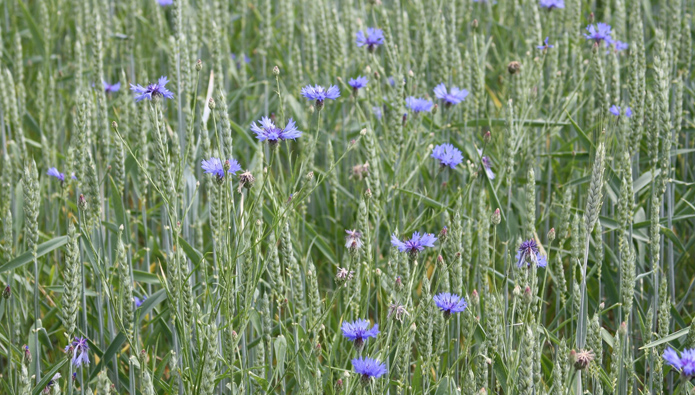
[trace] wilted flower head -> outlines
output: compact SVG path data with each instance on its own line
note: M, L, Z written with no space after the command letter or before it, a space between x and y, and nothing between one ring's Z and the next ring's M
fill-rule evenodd
M440 161L440 165L443 167L448 166L453 169L462 162L463 158L461 151L456 148L451 144L446 144L439 145L434 147L431 156L432 157Z
M348 271L348 269L344 268L338 268L338 270L336 274L336 281L339 287L348 281L352 280L352 279L354 275L354 271Z
M550 10L554 9L555 8L565 8L564 0L540 0L539 4L541 8L546 8Z
M243 188L250 189L253 185L255 182L255 178L251 172L248 170L239 175L239 184L238 191L240 194Z
M301 93L302 95L309 100L316 100L316 107L320 110L323 106L323 102L327 99L336 100L340 95L340 91L338 87L334 85L332 85L327 89L321 86L317 85L314 86L308 85L301 89Z
M403 318L405 315L409 315L408 311L405 308L405 306L398 304L392 304L389 306L387 318L388 317L389 318L393 317L396 320L402 323Z
M363 319L358 319L353 322L342 322L341 328L344 337L354 342L354 345L359 352L362 348L367 339L371 337L376 338L379 333L378 324L375 324L370 330L369 328L370 322Z
M122 83L118 82L112 85L105 81L102 81L104 89L106 93L114 93L119 91L121 86L121 84Z
M362 382L365 385L369 384L372 378L378 378L383 375L387 373L386 365L378 360L367 357L362 357L351 360L351 362L356 373L360 374Z
M295 121L291 118L288 121L285 128L283 129L278 128L271 119L267 117L263 117L258 124L255 122L251 124L251 130L255 133L258 140L263 141L268 141L269 144L274 146L278 142L290 139L294 140L302 135L302 132L297 129Z
M593 40L597 43L601 44L601 41L605 41L608 43L612 43L611 30L611 26L607 24L603 23L598 23L595 25L588 25L586 29L589 32L584 34L587 40Z
M366 32L362 31L358 31L356 35L356 43L358 47L366 46L369 52L374 52L376 48L384 43L384 37L382 29L372 28L368 28Z
M357 90L363 88L367 85L368 81L367 77L359 76L358 77L354 79L350 79L348 83L354 90Z
M139 84L136 85L130 84L131 90L137 94L135 98L137 102L141 101L144 99L152 100L157 97L161 97L169 99L173 99L175 94L164 87L169 82L166 76L161 76L157 83L150 84L146 87L144 87Z
M144 303L147 299L147 297L145 296L142 297L142 299L136 296L134 298L134 303L136 308L137 308L141 307L142 303Z
M549 43L549 37L546 37L544 41L544 44L542 45L537 46L537 49L544 50L546 50L555 46L550 44Z
M352 167L352 175L351 173L352 178L356 179L357 180L361 180L369 175L369 164L370 163L366 162L363 164L359 164Z
M609 110L614 116L620 116L621 114L621 107L620 107L616 105L612 105ZM632 111L630 107L627 107L625 111L624 115L629 118L632 116Z
M670 347L664 351L663 357L666 362L683 375L687 377L695 377L695 348L684 350L679 357L677 350L676 351Z
M441 83L434 88L434 93L437 98L443 100L447 106L455 105L465 100L465 99L469 93L466 89L460 89L454 86L448 91L444 83Z
M411 110L416 113L423 112L427 112L431 111L433 104L431 101L423 98L416 98L412 96L406 98L406 106Z
M241 166L235 159L231 159L227 160L224 164L217 158L213 157L208 160L204 160L201 162L201 166L205 173L216 175L218 182L223 181L225 174L225 166L228 173L233 174L241 170Z
M392 235L391 240L392 246L397 247L400 252L406 252L410 254L411 258L415 258L420 251L424 250L425 247L434 247L434 242L438 239L432 234L426 233L422 235L418 232L414 232L410 240L403 241L399 240L395 234Z
M86 338L82 337L75 337L73 342L65 347L65 353L72 353L72 364L76 367L83 365L88 365L90 361L89 360L88 353L89 347Z
M455 294L450 293L446 292L435 295L433 298L436 304L444 314L444 317L448 319L452 313L456 313L463 312L467 307L467 303L465 299Z
M346 234L346 243L345 247L352 251L357 251L362 247L363 243L361 239L363 234L357 230L345 230Z
M517 266L520 268L525 266L529 267L532 262L536 264L536 266L541 267L546 267L547 265L546 257L540 253L537 243L534 239L528 239L530 240L523 241L518 250L516 256L517 262Z
M595 356L592 350L581 350L576 352L574 357L575 359L574 365L577 370L581 370L585 369L594 358Z
M512 75L513 75L519 72L521 68L521 63L518 61L512 61L508 64L507 69L509 74Z
M65 180L65 176L64 173L59 172L56 167L52 167L48 169L47 174L48 175L56 178L61 181L62 184Z

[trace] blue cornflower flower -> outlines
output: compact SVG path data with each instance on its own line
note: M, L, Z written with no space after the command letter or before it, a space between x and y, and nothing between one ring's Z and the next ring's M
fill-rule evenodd
M534 239L530 239L522 242L520 246L516 255L517 262L517 266L520 268L524 266L529 267L531 262L535 263L539 267L547 267L547 262L546 257L540 253L537 243Z
M288 121L285 128L283 129L278 128L271 119L267 117L263 117L257 125L256 122L251 124L251 129L256 135L259 141L267 141L271 147L275 147L280 141L289 140L289 139L294 140L302 135L302 132L297 129L295 121L291 118Z
M67 353L72 353L72 363L75 367L79 367L84 364L85 365L89 365L89 359L88 354L89 346L85 337L75 337L73 342L65 347L64 351Z
M241 69L242 65L242 60L243 58L243 63L248 64L251 62L251 61L250 57L243 53L240 57L233 53L231 53L231 60L235 62L237 69Z
M159 5L162 6L166 6L171 5L173 4L173 0L158 0Z
M142 303L144 303L147 299L146 295L145 297L144 295L141 300L139 297L135 296L134 299L134 304L136 308L137 308L141 307Z
M118 82L112 85L105 81L102 81L104 89L106 93L114 93L119 91L121 86L121 84L122 83Z
M425 247L434 247L434 242L438 239L432 234L426 233L422 235L418 232L414 232L410 240L403 241L399 240L395 234L392 235L391 240L392 246L397 247L400 252L407 252L413 260L419 252L423 251Z
M620 107L616 105L612 105L609 110L614 116L620 116L622 111ZM629 118L632 116L632 111L630 107L627 107L625 111L625 116Z
M546 37L544 41L544 45L541 45L537 46L537 49L544 50L548 50L546 49L552 48L555 46L548 43L549 39L549 37Z
M52 167L48 169L47 174L48 175L56 178L61 181L61 185L65 180L65 176L64 173L59 172L56 167Z
M370 322L363 319L358 319L353 322L343 322L341 327L344 337L354 342L355 347L359 352L363 347L365 342L371 337L376 338L379 333L378 324L374 324L373 328L368 329Z
M455 294L449 293L447 292L438 294L433 297L435 303L440 309L444 314L444 317L448 319L452 313L456 313L463 312L467 307L467 303L465 299Z
M489 157L487 156L483 156L481 157L482 165L483 163L483 168L487 176L490 180L494 180L495 178L495 173L492 171L491 166L492 168L492 163ZM483 150L481 149L477 149L478 155L482 155Z
M231 159L227 160L223 164L220 159L213 157L208 160L203 160L201 163L201 167L205 173L212 174L216 176L218 183L221 183L224 179L225 173L225 169L229 174L234 174L241 170L241 166L235 159Z
M628 43L617 40L616 40L612 42L606 42L605 46L609 49L606 50L606 54L608 54L612 51L610 49L611 43L613 46L613 50L617 53L621 52L628 49L629 48L629 44Z
M316 85L312 87L310 84L301 89L301 93L302 95L309 100L315 100L317 109L320 110L323 106L323 102L327 99L336 100L340 95L340 91L338 87L332 84L328 89L323 88L322 86Z
M379 120L381 120L383 115L382 110L380 106L374 106L373 108L372 106L372 111L375 117Z
M461 151L449 143L440 145L434 147L431 156L432 157L439 160L442 167L450 166L452 169L462 162L463 158Z
M670 347L664 351L663 356L664 360L683 375L687 377L691 377L695 376L695 348L684 350L679 357L677 350L676 351Z
M457 104L465 100L465 99L469 93L466 89L460 89L454 86L448 92L444 83L441 83L434 88L435 96L440 99L444 101L446 106L449 106Z
M150 84L146 87L141 86L140 84L136 85L130 84L130 89L138 94L135 98L136 102L143 101L141 100L145 99L151 100L157 97L161 97L169 99L173 99L175 94L164 87L169 82L166 76L161 76L157 83Z
M546 8L549 10L551 10L555 8L565 8L564 0L540 0L539 4L541 8Z
M432 110L433 104L431 101L423 98L416 98L412 96L406 98L406 106L414 112L416 113L423 112L428 112Z
M351 362L356 373L360 374L362 383L365 385L369 384L372 378L378 378L383 375L387 373L386 365L378 360L367 357L362 357L351 360Z
M618 40L617 39L614 43L615 50L619 52L625 50L627 50L629 46L629 44Z
M382 29L372 28L367 28L366 33L362 31L358 31L356 35L356 43L358 47L366 46L369 52L374 52L376 48L384 43L384 35Z
M359 76L355 79L350 79L348 83L353 89L354 93L356 94L359 89L363 88L367 85L368 81L367 77Z
M595 25L588 25L586 29L589 33L584 35L587 40L593 40L597 43L601 44L601 41L605 41L608 43L612 43L611 30L611 26L607 24L603 23L598 23Z

